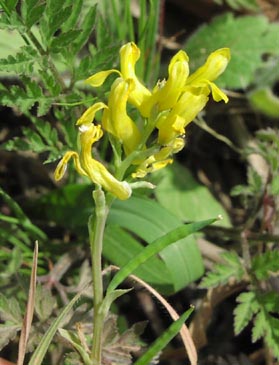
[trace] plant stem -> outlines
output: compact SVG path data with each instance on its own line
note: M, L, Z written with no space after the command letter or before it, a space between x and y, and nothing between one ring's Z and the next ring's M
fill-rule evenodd
M103 323L104 321L103 314L100 309L103 299L102 259L102 251L104 231L107 217L108 215L108 207L106 203L104 192L100 189L98 189L93 192L93 196L95 203L95 213L90 216L88 224L90 242L92 266L93 296L93 306L94 310L93 321L93 342L91 355L92 363L94 365L101 365L102 340Z

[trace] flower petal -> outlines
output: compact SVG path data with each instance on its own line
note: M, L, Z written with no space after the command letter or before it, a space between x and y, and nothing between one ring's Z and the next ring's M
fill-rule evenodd
M103 128L116 137L123 145L126 155L130 154L131 152L135 150L141 139L141 135L135 123L128 115L126 110L127 102L129 95L135 87L134 80L131 79L125 80L121 78L116 79L111 88L108 103L108 110L105 111L103 115L102 122Z
M228 96L219 88L218 88L216 84L212 82L208 82L209 85L211 89L213 98L216 102L218 102L222 100L226 103L229 101Z
M121 200L127 200L131 195L132 191L130 185L125 181L119 181L107 170L103 164L96 160L91 159L88 167L90 167L89 171L88 171L90 179L96 184L102 186L106 190Z
M82 168L80 164L79 157L77 153L73 151L69 151L65 153L65 154L58 164L54 172L54 177L56 181L58 181L62 179L66 171L68 162L72 157L74 158L74 162L76 170L81 174L83 175L87 175L85 171Z
M131 188L127 182L123 181L118 181L105 167L102 163L92 158L92 145L102 137L103 133L100 125L95 125L91 123L89 124L82 124L80 128L80 144L81 148L80 159L80 163L87 176L91 179L92 182L103 187L106 190L110 192L117 197L122 200L128 199L131 194Z
M154 105L157 104L159 111L170 109L174 106L182 92L186 82L189 72L188 58L187 54L183 51L179 51L171 60L168 68L169 76L167 80L165 81L158 82L152 93L152 96L146 100L142 107L142 115L147 117L149 116Z
M96 112L107 107L104 103L100 102L98 102L93 105L84 112L81 117L77 120L76 125L86 124L90 123L94 120Z
M187 81L187 85L195 83L204 80L213 81L219 77L223 73L227 66L230 59L230 52L229 48L221 48L211 53L207 59L204 65L198 69L189 77Z
M162 145L166 145L172 141L177 137L185 133L185 128L197 115L205 106L208 100L207 94L211 91L207 88L190 88L182 94L180 98L173 108L169 113L163 115L159 120L156 126L159 131L158 143Z
M87 83L94 87L98 87L102 85L110 74L115 73L119 73L117 74L121 75L119 71L115 69L110 69L112 70L101 71L93 75L85 80L85 83Z
M162 149L157 153L149 157L138 166L136 171L132 174L132 178L142 178L146 176L148 174L163 168L174 161L170 158L167 158L172 150L167 147Z
M123 79L127 80L128 79L132 79L134 82L135 88L130 92L129 97L129 102L138 108L142 113L141 108L143 101L147 100L151 95L150 91L139 81L136 75L135 70L135 65L138 60L140 56L140 50L135 43L131 42L122 46L120 50L120 66L121 72Z

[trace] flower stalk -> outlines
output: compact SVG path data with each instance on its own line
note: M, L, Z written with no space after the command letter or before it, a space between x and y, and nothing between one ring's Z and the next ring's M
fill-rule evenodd
M103 299L103 289L102 266L102 251L104 232L107 218L109 210L106 204L105 193L99 188L93 191L93 198L95 202L95 212L90 217L88 223L89 236L90 244L92 267L93 297L93 307L94 311L93 320L93 341L91 355L93 365L101 365L102 345L102 336L104 319L100 309Z

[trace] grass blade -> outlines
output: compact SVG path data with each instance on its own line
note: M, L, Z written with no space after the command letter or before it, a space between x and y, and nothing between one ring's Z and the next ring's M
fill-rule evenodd
M83 291L81 291L73 297L73 298L67 305L56 319L49 328L43 337L41 341L32 356L30 360L28 365L41 365L42 362L51 342L53 338L61 323L71 310L76 302L78 301L81 296Z
M111 292L124 280L137 268L147 260L154 255L158 253L166 247L171 244L189 235L198 231L208 225L216 221L216 218L207 220L193 223L181 226L173 230L168 233L157 239L148 246L143 249L140 253L124 266L114 277L110 283L107 290L108 293Z
M181 315L181 317L171 324L167 330L162 334L140 358L136 361L134 365L147 365L151 363L152 359L154 359L159 352L166 347L167 344L177 335L184 323L193 311L193 308L189 308L186 312Z

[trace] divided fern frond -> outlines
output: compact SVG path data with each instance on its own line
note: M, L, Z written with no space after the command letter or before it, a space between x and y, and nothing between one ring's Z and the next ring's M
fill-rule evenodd
M252 318L255 313L259 310L259 306L256 300L256 295L252 292L244 292L246 293L241 293L237 298L236 300L239 304L235 307L234 312L234 331L236 335L240 333L248 324Z
M279 320L277 317L279 313L279 299L278 294L274 292L262 293L250 291L252 292L241 293L237 298L238 304L234 311L234 330L236 335L240 333L248 324L253 319L252 338L252 343L262 338L270 349L275 357L275 358L279 359Z
M25 29L24 25L22 23L19 18L17 13L15 12L13 12L9 17L6 13L2 13L0 19L0 29L3 30L7 30L11 31L13 30L24 31Z
M224 264L218 264L214 266L213 270L206 275L201 282L200 287L204 288L213 287L223 284L227 283L231 279L235 279L240 282L245 273L244 267L240 260L239 256L234 252L227 252L221 255L225 262Z
M45 3L41 3L41 1L37 0L26 0L21 2L21 13L25 26L29 29L36 23L38 22L42 15L45 9L46 5Z
M0 89L0 103L6 106L19 109L22 113L27 114L34 105L38 102L37 116L42 116L46 114L50 108L54 100L55 99L51 96L44 95L44 93L40 86L36 82L26 78L21 79L24 83L24 87L13 85L8 88L2 85Z
M89 9L87 13L82 20L82 31L73 43L73 52L76 53L81 50L82 47L87 43L89 38L93 31L96 17L96 13L97 5L96 3L93 7L89 8Z
M269 278L271 273L274 273L279 272L279 251L267 251L264 253L253 257L252 262L252 269L258 280L264 280Z
M24 137L22 138L16 137L8 141L1 146L8 151L28 151L32 150L33 152L40 153L48 152L49 154L45 162L46 163L52 162L58 159L63 153L61 150L61 146L58 137L57 130L51 127L51 126L48 122L44 122L31 116L30 118L33 122L37 130L35 131L31 129L26 127L22 129Z
M0 59L0 71L3 72L11 72L14 74L32 74L32 73L34 69L34 64L37 60L38 56L36 51L30 46L22 46L19 52L14 56L10 55L5 59Z
M61 28L62 28L63 32L66 32L70 30L70 29L74 29L77 25L82 9L83 4L83 0L75 0L74 2L70 1L68 1L72 6L71 13L69 17L63 24Z
M264 308L262 308L257 315L254 320L254 324L252 332L252 342L255 342L261 338L263 338L268 347L272 352L275 358L279 361L279 319L274 317L271 313L267 312Z
M254 325L252 331L252 341L253 343L260 339L260 338L264 336L265 318L264 313L263 311L259 311L254 320Z
M9 13L13 10L14 10L18 2L18 0L2 0L0 3L0 4L3 8L5 12Z

